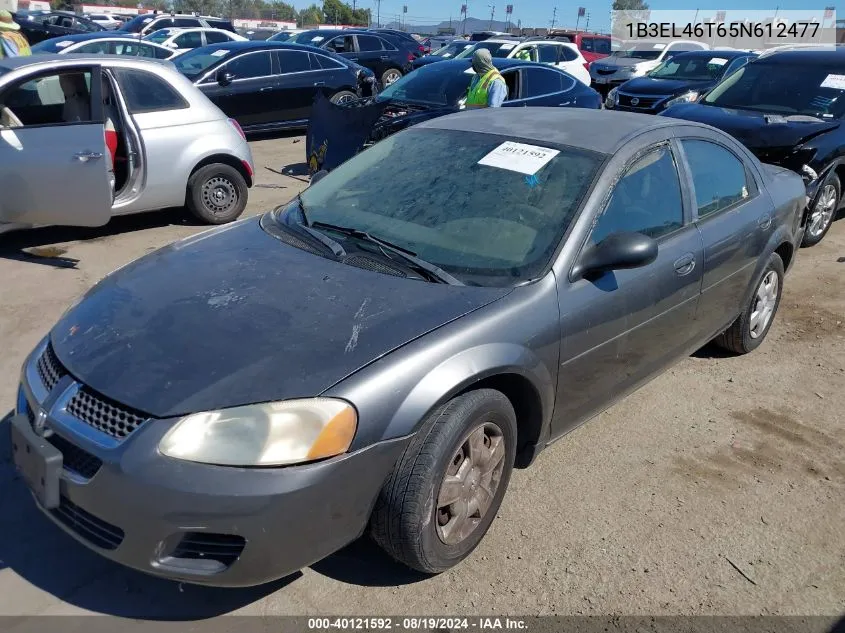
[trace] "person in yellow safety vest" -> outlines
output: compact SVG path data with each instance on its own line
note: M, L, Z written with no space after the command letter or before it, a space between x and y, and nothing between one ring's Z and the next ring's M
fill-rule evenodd
M5 58L19 56L27 56L31 55L31 50L28 42L24 35L20 33L20 27L14 20L11 13L5 10L0 10L0 59Z
M531 52L529 48L524 48L516 52L515 59L527 61L531 61Z
M500 107L507 98L508 94L507 85L499 71L493 66L491 52L487 49L482 48L473 53L472 66L475 74L469 86L465 106L468 108Z

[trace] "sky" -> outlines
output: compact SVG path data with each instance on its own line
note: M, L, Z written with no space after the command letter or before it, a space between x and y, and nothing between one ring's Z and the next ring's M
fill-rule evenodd
M490 4L495 4L495 19L504 21L507 3L514 5L512 20L514 26L519 19L524 27L550 27L555 6L557 6L556 26L576 27L577 9L582 5L590 17L589 24L590 30L597 29L609 31L611 2L607 0L575 0L568 2L553 0L381 0L381 21L386 22L402 16L403 4L408 6L406 17L409 27L415 23L429 25L453 19L459 29L461 3L468 3L468 16L481 19L489 19L491 14ZM780 10L796 10L809 8L806 0L736 0L729 2L717 0L646 0L652 10L721 10L725 9L768 10L778 6ZM845 2L840 6L832 0L822 0L811 7L821 9L831 5L845 12ZM356 0L358 7L370 7L376 13L376 0ZM311 3L307 0L297 0L296 5L299 9ZM581 17L580 26L584 27L585 19ZM844 12L837 17L845 17Z

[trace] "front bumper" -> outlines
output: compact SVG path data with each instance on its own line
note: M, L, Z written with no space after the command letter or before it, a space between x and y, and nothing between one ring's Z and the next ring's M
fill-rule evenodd
M158 453L159 441L176 420L149 420L120 442L91 427L83 429L84 422L71 420L66 407L69 377L61 378L47 394L35 365L45 348L42 344L26 364L16 412L34 422L33 410L46 410L49 441L65 455L60 482L60 507L42 511L74 538L111 560L147 573L184 582L221 586L252 586L278 579L324 558L359 537L365 529L378 492L408 441L408 437L382 442L356 452L312 464L281 468L233 468L191 463L165 457Z

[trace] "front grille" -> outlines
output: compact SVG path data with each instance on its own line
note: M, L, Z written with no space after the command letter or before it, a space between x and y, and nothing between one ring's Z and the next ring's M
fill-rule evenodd
M408 277L403 271L397 268L367 257L361 256L354 256L344 259L344 263L357 267L375 272L401 277Z
M613 74L617 71L615 70L617 69L597 68L596 69L597 74L602 75L608 75Z
M319 248L314 246L307 241L296 236L285 230L281 230L274 232L274 236L287 244L310 253L319 255L325 252Z
M110 400L82 385L66 406L66 411L71 415L104 433L120 440L124 439L143 424L150 417L140 412L129 408Z
M75 445L54 432L50 437L44 438L51 444L61 452L63 457L63 468L76 474L85 479L91 479L99 470L102 465L102 461L81 448Z
M245 546L245 539L240 536L214 533L196 532L189 532L184 535L172 554L172 558L215 560L228 567L238 559Z
M123 542L124 532L119 528L87 512L63 496L58 508L51 510L52 516L61 523L85 540L97 547L108 550L114 550Z
M648 109L653 107L662 97L642 97L635 95L630 95L622 93L619 93L618 97L620 106L640 108L641 109ZM633 104L631 99L637 99L637 103Z
M36 364L36 368L42 383L47 392L51 391L62 377L68 373L61 364L56 356L51 344L48 344L44 352L39 358Z

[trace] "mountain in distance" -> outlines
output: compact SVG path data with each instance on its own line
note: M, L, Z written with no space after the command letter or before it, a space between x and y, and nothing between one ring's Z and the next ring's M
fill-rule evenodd
M407 24L405 29L410 32L422 34L437 34L440 28L454 28L456 34L460 35L464 26L459 16L450 22L446 21L433 25ZM465 32L469 34L480 31L485 31L490 30L503 32L507 30L507 23L504 21L494 20L491 27L490 20L469 17L466 19ZM402 29L402 24L396 21L392 21L385 24L384 28ZM516 25L515 21L510 23L510 27L514 28Z

